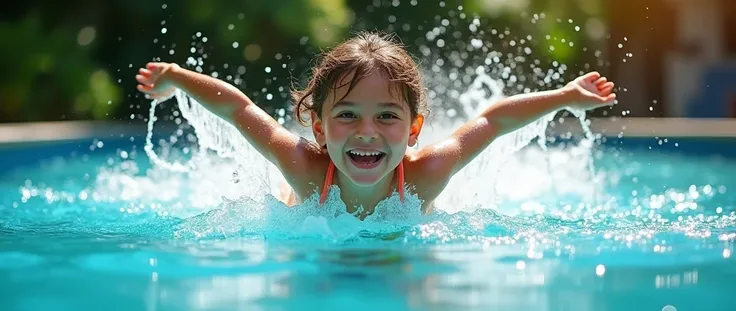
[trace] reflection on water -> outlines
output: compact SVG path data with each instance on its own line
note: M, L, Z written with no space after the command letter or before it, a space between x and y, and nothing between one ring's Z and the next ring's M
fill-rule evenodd
M324 307L329 309L386 310L659 310L732 310L730 296L736 274L733 252L735 215L733 190L735 179L724 173L735 164L716 165L687 158L648 154L612 159L608 153L601 158L598 173L609 181L595 185L576 175L576 165L547 166L538 160L511 160L505 172L521 179L498 186L509 197L497 211L485 209L454 214L439 212L418 220L419 224L385 221L359 222L350 215L334 216L324 209L288 209L259 202L228 200L216 206L216 192L184 194L203 183L198 179L183 180L176 176L160 177L182 185L163 196L174 201L160 200L153 191L140 192L152 185L146 177L127 179L126 174L100 174L90 180L110 180L119 177L119 182L81 187L67 181L38 183L53 176L76 176L76 161L55 170L37 170L2 177L0 203L0 310L97 310L108 306L113 310L309 310ZM131 201L109 200L115 193L140 195ZM664 178L665 167L678 167L678 178ZM519 153L533 159L540 152L532 150ZM606 200L599 205L592 194Z
M324 243L269 244L262 240L245 238L236 240L188 242L155 241L132 248L126 247L130 241L122 238L70 238L48 237L49 243L65 241L78 246L44 255L39 245L32 241L15 243L2 253L1 262L38 258L33 265L0 265L0 287L5 297L0 304L1 310L73 310L109 308L115 310L304 310L351 308L361 310L660 310L669 305L678 310L730 310L732 289L736 282L736 263L731 256L723 256L724 250L732 251L733 245L712 249L714 256L687 264L665 264L655 255L637 264L619 264L604 255L592 258L562 257L530 258L521 245L439 245L409 246L380 240L375 243L336 246ZM93 247L86 250L80 246L97 239Z

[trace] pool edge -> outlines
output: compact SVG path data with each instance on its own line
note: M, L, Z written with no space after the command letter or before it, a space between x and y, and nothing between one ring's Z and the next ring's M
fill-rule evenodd
M147 128L146 123L140 120L130 121L61 121L0 124L0 145L17 144L35 142L48 142L100 138L117 138L129 136L141 136L146 134ZM730 137L736 138L736 119L704 119L682 118L635 118L590 118L590 127L593 133L608 137ZM579 122L576 118L563 118L564 122L555 122L548 127L547 134L553 136L565 135L569 133L580 136L583 132ZM155 129L174 130L176 125L158 122Z
M736 119L710 118L622 118L590 118L590 127L592 132L607 137L671 137L736 138ZM570 133L574 135L582 135L583 131L579 121L575 118L565 118L563 123L556 122L549 127L547 133L554 136Z
M141 121L52 121L50 122L36 122L0 124L0 145L9 145L35 143L69 141L99 138L99 139L110 138L119 138L133 136L142 136L146 134L147 130L147 124ZM156 129L168 128L172 125L156 123Z

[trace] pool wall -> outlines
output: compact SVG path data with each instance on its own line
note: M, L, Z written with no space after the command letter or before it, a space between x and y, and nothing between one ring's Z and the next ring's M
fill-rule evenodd
M56 157L80 156L92 152L93 146L99 141L103 141L103 147L105 151L113 152L117 149L128 150L132 148L142 148L145 143L146 124L142 122L110 122L88 121L61 121L55 122L4 124L0 124L0 174L15 167L36 164L40 161ZM173 129L170 125L156 126L156 130L169 136Z
M55 122L8 124L0 124L0 173L17 166L31 165L52 157L82 155L91 152L98 141L102 141L105 146L101 149L113 152L118 149L127 150L134 148L141 150L145 143L146 123L139 121L109 122L91 121L63 121ZM631 118L608 118L604 119L590 119L590 125L593 133L602 135L601 145L616 148L646 150L667 153L682 153L696 155L736 158L736 119ZM548 137L555 137L555 143L579 140L583 132L578 120L569 118L548 128ZM160 122L156 124L153 139L168 138L177 128L175 124Z
M718 156L730 158L736 158L736 119L706 118L702 119L684 118L608 118L604 119L590 119L590 126L592 133L601 135L600 144L604 146L616 148L644 150L651 150L655 152L674 153L703 156ZM556 137L558 141L579 140L584 134L578 119L567 119L563 122L549 127L547 133L548 137ZM559 138L568 136L567 133L572 133L572 138Z

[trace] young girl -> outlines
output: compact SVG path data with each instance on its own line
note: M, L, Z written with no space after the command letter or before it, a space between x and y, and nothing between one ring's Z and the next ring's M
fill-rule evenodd
M378 203L397 192L402 200L409 188L420 199L426 212L454 174L476 157L497 137L513 131L549 113L568 107L590 109L610 104L614 102L613 84L596 72L587 73L559 89L508 97L491 106L477 117L467 122L444 140L416 151L406 148L415 145L422 129L427 101L419 68L407 52L389 37L368 33L362 33L332 49L313 70L313 75L305 90L293 91L298 121L305 123L307 115L316 143L296 135L283 127L234 86L212 77L184 69L175 64L163 63L149 63L137 74L138 90L152 98L161 100L171 96L175 88L179 88L214 113L237 127L245 138L265 157L279 168L291 188L281 199L290 206L300 203L317 192L323 204L332 185L339 186L341 198L351 214L360 207L369 215Z

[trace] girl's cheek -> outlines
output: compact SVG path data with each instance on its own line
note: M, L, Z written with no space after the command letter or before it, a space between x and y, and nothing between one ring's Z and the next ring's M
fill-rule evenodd
M401 123L399 124L395 124L397 125L391 127L390 131L390 135L392 140L395 139L399 141L401 141L405 138L409 138L408 137L410 133L410 124L405 124Z
M349 131L348 130L345 126L345 125L340 124L337 122L330 122L332 123L326 125L326 131L330 134L330 138L334 140L337 139L341 139L347 136Z

